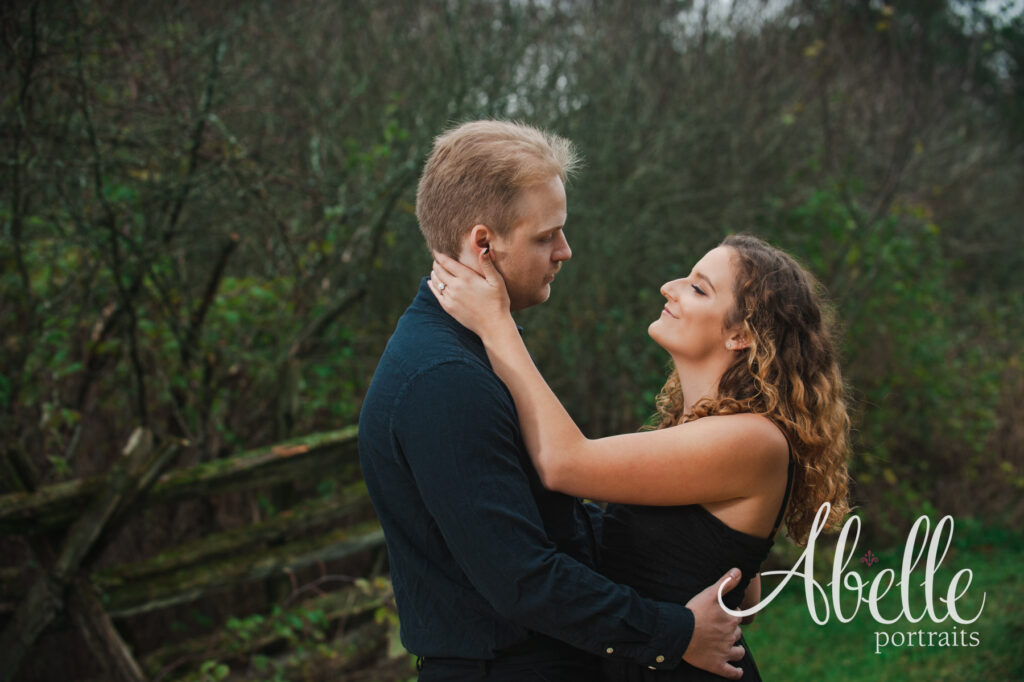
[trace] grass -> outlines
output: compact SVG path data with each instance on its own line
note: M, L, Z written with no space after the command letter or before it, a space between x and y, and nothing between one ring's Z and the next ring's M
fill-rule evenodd
M957 521L953 542L936 575L934 595L937 616L946 614L945 604L939 601L956 572L969 567L974 575L968 591L956 604L963 618L972 618L985 603L977 620L964 626L949 619L936 623L927 617L915 624L903 618L891 625L878 625L864 603L850 623L839 623L833 614L826 625L815 624L808 611L801 578L795 576L774 601L759 614L753 624L745 626L744 633L764 680L810 680L827 682L945 680L1024 681L1024 577L1019 572L1024 566L1024 532L990 527L969 521ZM904 546L878 552L878 562L869 567L856 557L847 567L869 582L884 568L893 568L899 576ZM933 646L919 646L920 632L954 633L976 634L979 646L951 646L939 645L941 634L932 636ZM911 612L919 615L924 609L924 558L912 573ZM876 633L915 633L913 646L886 646L876 653ZM902 610L898 585L880 601L879 612L891 618ZM814 576L823 586L831 579L831 557L818 557ZM854 592L844 592L843 611L848 614L854 607ZM779 577L764 578L763 595L767 595L778 583ZM859 548L866 548L862 537ZM958 634L954 643L962 644Z

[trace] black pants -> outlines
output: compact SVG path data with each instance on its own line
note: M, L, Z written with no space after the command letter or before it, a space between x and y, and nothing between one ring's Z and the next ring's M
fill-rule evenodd
M520 646L514 652L504 653L491 660L425 657L418 660L419 682L454 682L484 680L490 682L594 682L601 679L598 659L558 642L558 645Z
M592 666L583 667L565 663L508 664L500 661L473 661L466 659L435 659L424 661L418 678L419 682L443 682L481 680L492 682L593 682L600 679L600 672Z

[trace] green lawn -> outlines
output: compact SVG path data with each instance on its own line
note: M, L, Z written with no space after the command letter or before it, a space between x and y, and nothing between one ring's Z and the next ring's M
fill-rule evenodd
M833 615L828 624L820 626L811 619L804 596L803 582L795 576L781 593L744 631L764 680L865 681L957 680L1024 681L1024 577L1019 573L1024 566L1024 533L958 521L952 545L937 574L935 596L939 616L946 612L945 605L937 601L956 572L967 567L973 571L973 580L967 594L956 604L962 617L970 618L977 613L985 593L984 607L977 621L965 626L948 619L938 624L926 618L915 624L902 619L893 625L878 625L864 603L851 623L839 623ZM979 646L938 646L940 635L933 636L934 646L886 646L876 655L876 632L954 632L978 633ZM855 558L849 566L867 581L888 567L900 573L903 545L878 553L879 561L870 567ZM924 575L924 559L912 574L915 584L911 592L911 611L917 614L923 610L924 590L920 585ZM891 617L900 611L898 585L881 601L880 612ZM830 580L831 565L819 560L814 577L822 584ZM778 578L766 578L762 593L766 595L778 584ZM842 601L846 613L854 607L852 592Z

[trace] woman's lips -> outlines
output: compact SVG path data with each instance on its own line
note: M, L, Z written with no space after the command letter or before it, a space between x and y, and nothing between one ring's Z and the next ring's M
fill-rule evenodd
M678 319L675 315L670 312L667 307L663 307L663 314L665 314L673 318L674 319Z

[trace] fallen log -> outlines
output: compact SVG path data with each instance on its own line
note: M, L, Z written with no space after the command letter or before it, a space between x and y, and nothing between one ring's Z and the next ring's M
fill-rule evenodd
M87 645L103 668L107 678L124 682L144 682L147 678L136 661L128 645L124 642L92 587L85 580L76 580L70 591L68 612Z
M198 565L190 566L100 590L104 604L111 617L125 617L189 602L228 588L297 570L316 563L346 558L369 549L384 547L384 537L377 520L360 523L350 528L334 529L326 533L270 548L238 554Z
M358 466L356 441L357 427L353 426L341 430L306 436L234 456L168 472L159 477L142 502L142 507L149 507L175 500L241 490L293 480L324 471L341 471L346 467L355 472ZM0 495L0 533L9 535L41 533L58 529L70 523L104 486L106 476L96 476L44 487L34 492L19 492Z
M364 513L371 513L372 507L364 483L360 481L325 499L316 499L302 503L291 509L282 511L262 521L243 527L209 535L168 549L148 559L97 570L90 578L99 589L106 590L140 579L176 570L247 550L254 546L299 537L317 529L347 525L347 521Z
M18 605L0 637L0 659L5 662L0 668L0 681L13 680L22 659L39 636L65 608L65 593L110 520L122 509L135 500L173 458L177 450L177 443L169 443L152 457L152 437L148 430L138 428L132 435L119 460L112 466L103 486L85 510L69 529L52 568L38 576L25 597ZM71 614L79 628L93 628L87 633L83 633L93 650L101 654L101 661L115 679L133 681L142 679L129 651L105 616L97 618L94 612L95 602L89 590L77 590L77 599L73 600L73 608L86 610Z

